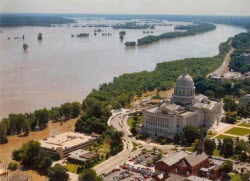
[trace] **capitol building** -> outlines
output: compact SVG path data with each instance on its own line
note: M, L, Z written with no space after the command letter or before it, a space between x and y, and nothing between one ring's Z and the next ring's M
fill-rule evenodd
M163 136L172 137L174 134L182 132L183 127L187 125L193 125L199 127L204 126L202 127L211 128L218 121L222 114L222 105L221 101L211 100L207 97L201 94L199 95L195 95L195 89L194 82L191 76L187 73L187 69L185 68L182 75L178 77L174 91L173 97L169 101L165 101L161 106L159 106L144 110L143 115L144 124L142 126L142 131L149 134L153 136Z

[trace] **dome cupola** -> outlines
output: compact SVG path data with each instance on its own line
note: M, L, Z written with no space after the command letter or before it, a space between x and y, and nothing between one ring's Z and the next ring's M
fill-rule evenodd
M183 105L189 105L194 103L195 97L195 91L194 82L192 78L188 73L186 67L181 75L179 76L176 81L176 84L173 97L171 101L173 103Z
M180 87L184 86L182 87L190 87L190 88L194 87L194 83L192 77L187 73L187 69L185 68L182 74L182 75L179 76L176 82L176 86Z

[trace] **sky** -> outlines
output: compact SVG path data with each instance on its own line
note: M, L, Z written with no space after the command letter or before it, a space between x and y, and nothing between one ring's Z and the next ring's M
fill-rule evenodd
M0 13L69 13L92 14L167 14L190 15L229 15L250 16L250 0L0 0Z

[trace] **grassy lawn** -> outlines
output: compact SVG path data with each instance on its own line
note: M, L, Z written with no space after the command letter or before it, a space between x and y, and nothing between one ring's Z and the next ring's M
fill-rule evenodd
M223 157L221 156L220 156L219 152L220 154L220 150L219 150L216 148L213 153L213 156L219 157Z
M97 151L100 155L106 155L106 153L110 152L110 148L111 138L108 136L106 136L102 144L98 144L97 142L95 143L90 147L89 148L88 150L91 151L95 151L93 152Z
M77 173L77 169L79 166L75 164L68 164L67 163L66 168L70 171L68 172Z
M232 138L232 139L236 137L225 135L221 134L216 137L214 138L218 139L222 139L223 140L225 138Z
M137 150L138 144L134 142L132 142L133 146L132 152L136 150Z
M242 181L242 180L239 174L236 174L232 175L232 176L230 181Z
M250 129L244 128L239 128L235 127L231 129L225 132L225 133L230 134L241 136L244 136L250 133Z
M134 117L132 117L128 119L128 124L131 128L134 121L135 123ZM141 124L143 123L143 119L142 116L138 116L138 123Z
M193 149L195 148L191 147L186 147L185 150L191 152L193 152Z
M247 127L250 128L250 124L244 123L242 123L237 126Z

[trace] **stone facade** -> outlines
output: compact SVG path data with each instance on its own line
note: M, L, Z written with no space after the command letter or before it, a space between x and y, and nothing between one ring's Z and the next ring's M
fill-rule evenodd
M159 106L148 109L143 112L143 116L144 122L142 130L147 133L154 136L165 136L172 137L174 134L182 132L183 127L187 125L193 125L198 127L203 126L209 129L214 123L218 121L221 116L222 112L222 105L221 101L209 100L206 96L202 95L195 95L195 88L194 83L192 77L188 75L186 68L182 75L177 78L174 94L170 102L166 102Z

